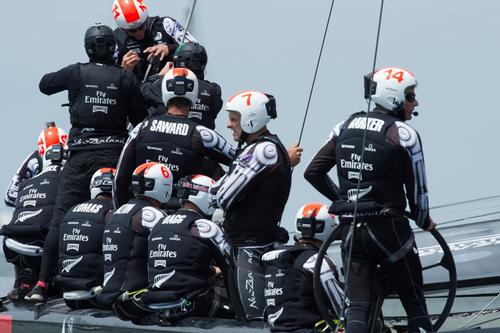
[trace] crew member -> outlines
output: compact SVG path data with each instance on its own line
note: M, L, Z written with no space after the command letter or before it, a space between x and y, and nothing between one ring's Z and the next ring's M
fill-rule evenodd
M308 203L299 209L295 224L296 228L295 245L286 245L264 254L261 259L266 268L264 296L266 300L266 316L272 332L325 332L326 323L321 317L314 297L313 286L313 278L314 268L318 251L322 244L335 228L335 217L328 213L328 206L317 203ZM321 286L329 311L339 317L344 296L343 289L338 280L337 268L329 257L324 257L320 273Z
M38 149L31 153L23 162L13 177L6 191L4 199L6 205L8 206L15 207L20 185L26 180L35 176L42 170L43 164L43 156L48 146L49 147L55 143L60 143L66 146L67 144L68 136L65 131L57 127L54 122L47 122L46 127L40 134L38 138Z
M264 269L260 263L260 258L263 253L272 249L276 242L285 244L288 239L288 232L280 226L281 217L290 192L291 182L291 166L287 150L276 135L270 133L267 127L268 122L277 116L275 98L271 95L255 91L246 91L235 94L228 99L225 108L228 112L229 120L227 127L233 131L233 136L240 146L246 145L231 166L229 172L212 187L212 204L225 210L224 230L233 249L234 271L234 285L229 291L238 294L231 299L239 298L241 305L233 304L240 319L262 319L265 305L264 296ZM245 286L247 277L251 278L252 289Z
M112 215L112 184L115 171L113 168L101 168L94 173L90 183L91 199L87 201L74 206L68 211L60 225L59 242L59 256L58 273L56 280L64 292L63 297L67 305L73 309L87 308L96 306L95 296L100 292L103 276L102 236L105 225Z
M205 155L220 163L227 165L231 162L235 155L235 148L217 133L188 119L189 111L198 94L198 81L196 77L190 70L183 68L175 68L165 75L162 84L162 91L164 103L167 107L167 113L147 118L143 123L134 128L123 150L118 164L115 182L115 203L118 207L130 199L129 187L132 171L139 164L153 161L166 164L172 172L176 180L188 175L201 173Z
M103 291L97 296L97 300L100 305L106 307L112 307L116 315L123 320L136 320L151 312L140 303L140 295L148 285L148 236L158 221L162 220L166 215L163 211L159 209L161 205L167 203L171 197L173 177L167 166L156 162L143 163L135 169L132 178L132 188L135 198L117 209L104 229L103 239L104 272Z
M368 320L374 292L372 288L377 266L381 266L399 295L408 317L409 332L432 331L423 293L422 269L412 230L406 217L405 209L408 201L412 218L421 229L430 230L435 226L429 214L428 196L423 152L419 134L408 123L418 103L415 97L417 81L412 73L404 69L393 67L385 67L365 77L365 98L370 98L376 105L375 109L367 114L363 112L353 114L334 128L327 141L312 160L303 175L318 191L334 202L331 211L340 216L343 255L349 302L346 331L351 333L368 332ZM339 182L338 188L329 177L328 171L336 165Z
M128 134L127 120L134 125L142 121L147 114L144 102L140 93L139 84L133 74L114 65L113 58L115 43L113 32L108 26L97 24L92 26L86 31L84 41L89 62L70 65L56 72L44 75L40 82L40 89L42 93L49 95L66 90L68 91L70 119L72 127L70 131L68 143L70 152L70 156L61 176L55 210L50 230L45 243L39 282L34 290L26 296L27 300L43 300L51 274L57 263L59 230L58 226L69 208L90 198L89 183L94 172L103 167L115 167Z
M205 80L205 68L207 64L208 58L205 48L200 44L196 42L188 42L177 48L174 57L173 66L187 68L193 72L198 79L198 95L189 112L189 119L196 123L211 129L215 129L215 121L223 103L221 97L221 87L216 83ZM151 108L147 111L151 114L161 114L166 112L166 108L163 102L161 90L161 84L164 74L170 69L171 63L168 63L159 74L151 76L140 87L146 102Z
M53 142L45 141L43 145L43 171L33 177L22 182L19 189L14 212L10 223L0 229L0 234L5 235L3 246L6 260L15 265L15 281L13 290L9 292L8 297L13 300L21 300L32 289L39 276L41 261L41 255L45 240L53 213L62 168L65 161L67 147L60 143L58 139ZM52 127L45 130L54 133L64 135L62 130L56 127Z
M118 27L114 32L117 41L116 58L117 64L121 65L124 69L133 71L137 78L142 81L145 77L149 61L154 65L149 74L155 74L165 65L167 61L171 61L177 47L182 40L184 32L184 27L174 19L170 17L149 16L147 7L143 0L115 0L113 4L112 15ZM190 33L186 31L185 36L185 41L196 41Z
M221 302L221 298L214 290L214 283L216 275L221 273L219 268L225 265L223 251L227 251L223 236L222 230L210 220L214 211L209 202L208 193L210 186L216 182L212 179L203 175L191 175L178 180L177 195L182 201L182 208L173 213L157 224L152 231L148 243L149 261L148 265L149 283L148 291L142 298L144 303L148 304L151 308L157 308L165 320L173 322L188 316L219 317L234 318L234 313L228 310L228 302ZM169 311L162 311L162 304L169 303Z

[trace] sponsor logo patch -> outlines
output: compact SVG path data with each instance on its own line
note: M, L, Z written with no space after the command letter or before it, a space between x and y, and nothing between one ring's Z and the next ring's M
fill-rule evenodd
M154 277L154 282L153 287L155 288L159 288L175 274L175 268L173 271L165 274L159 274Z
M63 260L62 264L63 268L62 267L61 273L65 273L63 272L69 273L71 269L79 263L83 258L83 256L78 257L80 258L73 259L69 259Z
M359 191L356 189L350 189L347 191L348 201L353 202L355 202L366 195L371 191L372 187L371 185L370 187L363 189L359 189Z
M106 286L106 285L114 274L116 269L115 266L112 270L104 274L103 285L103 287Z
M66 252L67 251L74 250L78 252L79 251L79 247L80 245L78 244L71 243L67 244Z
M35 211L31 211L21 212L18 216L18 217L14 223L21 222L21 223L40 214L42 211L42 209L40 209Z

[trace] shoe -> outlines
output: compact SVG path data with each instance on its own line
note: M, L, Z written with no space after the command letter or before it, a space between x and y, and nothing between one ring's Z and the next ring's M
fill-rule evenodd
M47 300L47 288L41 286L37 284L24 298L26 301L37 302L43 302Z
M33 286L33 285L22 283L21 282L18 286L14 286L12 290L7 294L7 298L12 301L14 301L23 300L25 296L26 295L32 290Z

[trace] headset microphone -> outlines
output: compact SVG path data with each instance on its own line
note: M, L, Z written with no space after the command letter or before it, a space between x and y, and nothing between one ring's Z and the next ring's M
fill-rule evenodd
M419 114L419 112L417 111L413 111L412 114L414 116L418 116Z

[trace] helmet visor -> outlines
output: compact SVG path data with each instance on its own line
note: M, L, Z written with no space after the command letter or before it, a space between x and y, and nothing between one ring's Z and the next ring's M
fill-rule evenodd
M197 195L199 191L203 192L208 193L210 188L207 186L194 183L186 178L182 178L177 185L177 197L181 199L188 199L190 195Z
M322 220L317 220L314 216L310 216L310 217L297 219L297 230L301 232L303 237L309 238L313 238L316 233L322 233L324 229L326 223Z

